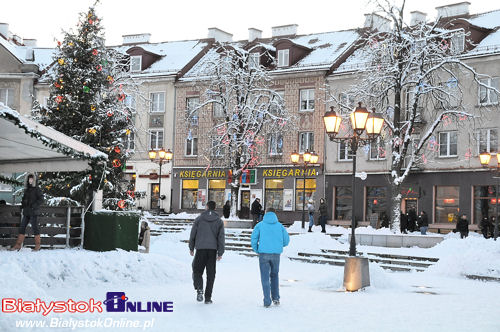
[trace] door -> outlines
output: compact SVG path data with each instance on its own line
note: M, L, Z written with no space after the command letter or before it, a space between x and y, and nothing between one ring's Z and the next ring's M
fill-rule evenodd
M152 210L156 210L158 209L159 195L159 184L151 184L151 188L150 197L151 197L150 208Z
M240 216L238 216L242 219L249 219L250 217L250 191L248 190L243 190L245 191L241 191L241 203Z
M416 198L405 198L404 201L404 211L405 215L409 210L414 209L415 212L418 213L418 199Z

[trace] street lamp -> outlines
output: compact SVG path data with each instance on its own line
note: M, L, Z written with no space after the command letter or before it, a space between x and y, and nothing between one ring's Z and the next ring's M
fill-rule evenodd
M151 162L155 162L159 163L160 168L159 173L158 195L158 215L160 215L161 192L161 180L162 166L164 162L169 163L171 159L172 161L173 156L173 152L170 151L170 149L166 151L163 148L157 152L156 150L150 150L148 153ZM156 158L158 155L158 159Z
M306 171L309 164L317 164L319 157L316 153L307 151L302 154L303 161L302 165L303 173L303 183L302 216L302 228L305 228L305 201L306 181ZM291 160L294 165L298 165L300 158L300 154L295 151L291 154Z
M496 152L497 161L497 165L495 166L489 166L489 165L491 158L491 154L487 152L482 152L479 156L480 162L483 167L493 169L495 173L496 171L496 176L493 177L497 179L496 191L495 210L495 215L494 238L495 242L499 234L498 233L499 224L498 217L498 207L499 203L498 201L499 197L500 181L499 182L500 174L500 154Z
M344 137L338 137L342 121L342 117L335 112L333 106L327 111L323 117L326 131L331 141L344 143L351 149L353 165L352 176L352 187L351 185L352 197L351 230L351 234L349 254L350 257L346 259L344 274L344 285L347 290L357 290L365 286L369 285L368 266L368 259L356 257L356 242L355 237L356 219L355 221L356 201L355 179L356 171L356 155L358 147L369 144L378 138L382 130L384 124L384 120L382 116L374 111L369 112L360 102L353 112L350 113L349 117L352 129L352 134ZM363 273L362 269L366 269L367 284L363 279L364 275L359 276L359 273ZM367 138L360 137L365 131Z

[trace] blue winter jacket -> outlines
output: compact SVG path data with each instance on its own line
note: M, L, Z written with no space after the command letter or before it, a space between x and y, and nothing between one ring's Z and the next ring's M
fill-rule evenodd
M275 212L267 212L264 216L262 221L257 224L254 229L251 236L251 243L253 250L257 253L262 253L279 254L283 252L283 248L289 244L289 235L283 225L279 222Z

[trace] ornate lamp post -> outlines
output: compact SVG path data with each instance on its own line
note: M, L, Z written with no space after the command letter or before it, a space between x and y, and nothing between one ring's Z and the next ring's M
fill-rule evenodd
M306 180L306 171L309 164L315 164L318 162L319 156L313 152L306 151L302 156L303 161L302 165L303 179L303 183L302 216L302 228L305 228L305 202ZM291 160L294 165L299 165L300 155L295 150L291 155Z
M168 163L172 160L173 156L173 153L169 150L165 151L163 148L157 152L156 150L150 150L148 153L149 157L152 162L156 162L159 163L160 168L159 173L158 196L158 215L160 215L161 192L161 182L162 166L164 162ZM158 159L156 158L158 155Z
M384 120L380 114L368 111L365 107L361 107L361 102L349 116L352 129L352 134L342 137L337 136L339 132L342 119L334 110L333 106L323 117L326 131L331 141L343 143L350 147L352 154L353 167L352 174L352 206L351 229L351 234L349 254L350 257L346 259L344 274L344 285L347 290L356 290L369 285L368 259L356 257L356 245L355 234L356 222L355 218L356 204L355 176L356 174L356 155L358 147L366 145L376 140L379 136L382 130L384 124ZM366 132L366 138L362 137L363 132ZM363 280L365 276L368 280Z
M496 152L497 162L497 166L489 166L491 158L491 154L487 152L482 152L479 156L481 165L486 168L491 168L497 175L493 177L497 179L495 206L496 204L495 213L494 239L496 241L498 234L499 223L498 218L499 193L500 185L500 154Z

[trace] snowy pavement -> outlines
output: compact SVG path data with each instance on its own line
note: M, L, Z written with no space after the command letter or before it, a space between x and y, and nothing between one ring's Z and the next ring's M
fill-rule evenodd
M432 249L359 247L360 251L379 252L441 258L438 262L424 272L389 272L370 262L371 286L357 293L347 293L342 290L343 267L311 264L289 261L286 256L295 256L298 251L318 252L322 249L347 249L348 245L337 241L315 229L315 233L306 233L293 236L281 259L280 274L281 306L266 309L262 305L262 297L257 257L244 257L234 252L227 252L218 264L212 305L197 303L191 280L191 259L186 244L179 241L187 238L189 230L178 233L168 233L152 238L151 254L120 251L100 253L78 250L43 250L37 253L27 249L17 252L0 251L1 298L21 298L26 301L40 299L44 301L88 301L91 297L103 302L107 292L124 292L130 301L173 301L173 312L135 313L50 313L45 317L35 313L0 313L0 331L70 331L72 328L15 328L16 321L30 319L48 323L52 320L79 321L112 318L117 321L137 320L154 324L148 331L401 331L500 331L500 283L469 280L462 275L469 273L500 277L500 241L486 240L476 235L462 241L453 234L446 236L442 243ZM142 328L76 328L77 331L140 331ZM290 231L301 232L300 227L293 225ZM333 233L340 230L329 227L328 232Z

